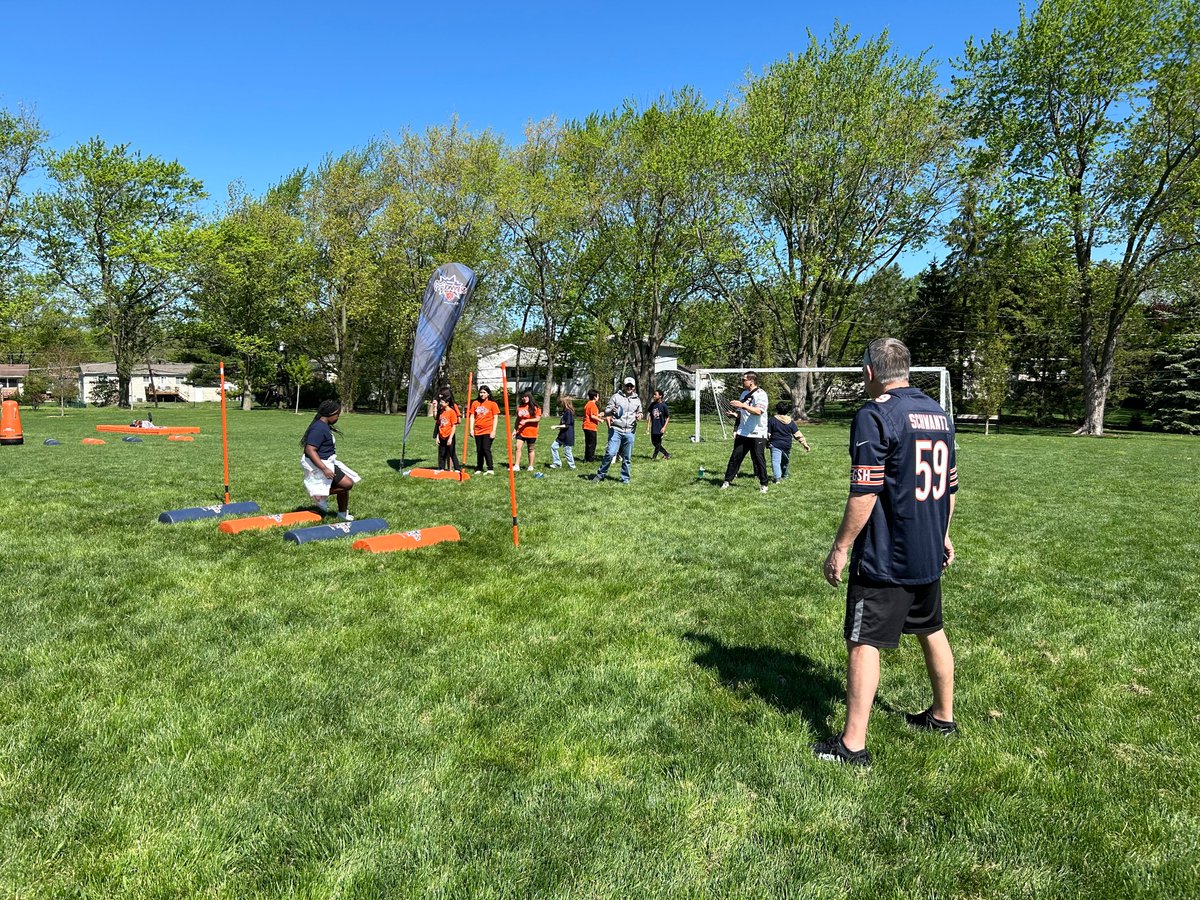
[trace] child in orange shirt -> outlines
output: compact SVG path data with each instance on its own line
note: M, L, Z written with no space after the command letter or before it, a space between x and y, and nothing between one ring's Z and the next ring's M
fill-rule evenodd
M582 425L585 441L585 462L596 462L596 452L598 425L601 419L598 403L599 393L594 390L589 390L588 398L583 410Z
M534 448L537 438L542 409L532 401L531 391L523 391L516 412L517 426L514 432L516 440L516 470L520 469L521 465L522 447L528 447L528 471L534 471L535 452Z
M499 412L499 407L492 398L491 388L484 385L479 388L478 399L469 403L468 412L476 447L476 474L494 475L494 467L491 447L496 434Z
M455 448L456 429L459 417L449 398L442 396L438 401L438 470L460 471L460 467Z

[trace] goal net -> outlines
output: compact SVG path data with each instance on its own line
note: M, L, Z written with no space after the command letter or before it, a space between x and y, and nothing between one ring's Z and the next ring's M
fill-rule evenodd
M779 401L786 400L792 405L793 413L809 419L831 420L851 418L867 399L861 367L815 367L811 368L776 368L754 369L760 380L760 385L768 395L771 415ZM738 399L743 389L741 375L748 369L696 369L693 390L695 425L692 441L731 440L736 420L729 415L729 402ZM936 401L953 417L949 372L945 367L911 367L909 384L922 390Z

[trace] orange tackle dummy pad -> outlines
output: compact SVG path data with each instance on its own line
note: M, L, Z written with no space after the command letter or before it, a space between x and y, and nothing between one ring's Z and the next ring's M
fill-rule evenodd
M166 440L173 442L191 442L195 439L190 435L169 435Z
M262 530L284 526L289 526L322 521L321 516L317 513L309 511L296 512L252 517L225 521L219 524L218 531L229 534L235 534L245 531Z
M198 427L136 427L124 425L101 425L95 425L97 432L142 435L165 435L200 434L202 430Z
M82 444L91 445L103 445L107 443L103 439L93 438L86 438L82 440Z
M433 480L439 480L466 481L470 479L470 475L464 471L461 473L444 470L440 471L426 468L413 468L406 473L408 476Z
M456 526L444 525L402 533L396 533L357 540L353 545L353 549L377 553L413 550L431 546L443 542L457 542L461 538Z

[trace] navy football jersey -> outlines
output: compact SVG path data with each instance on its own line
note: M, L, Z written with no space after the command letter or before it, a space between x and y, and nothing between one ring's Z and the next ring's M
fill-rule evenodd
M951 495L958 491L953 422L939 404L915 387L896 388L867 403L856 415L850 432L851 492L880 494L868 522L854 543L850 569L870 579L894 584L921 585L940 579L944 554L944 540L949 521Z

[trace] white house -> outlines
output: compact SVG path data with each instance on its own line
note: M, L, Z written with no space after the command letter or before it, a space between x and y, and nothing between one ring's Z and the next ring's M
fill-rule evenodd
M544 388L546 364L546 355L544 350L507 343L479 355L475 375L477 385L487 385L498 393L502 384L501 363L507 364L510 391L529 389L540 393ZM555 393L568 393L577 396L586 391L590 384L590 375L583 366L568 358L560 357L555 364ZM516 369L519 355L520 369Z
M150 365L143 364L134 368L130 382L130 399L132 403L161 402L201 402L220 401L218 385L207 386L195 385L188 381L188 376L195 367L193 363L171 363L154 360ZM80 399L86 403L91 403L92 392L101 382L106 380L115 386L117 382L115 363L81 363L79 377Z
M0 366L0 398L9 399L22 393L24 381L29 374L29 364L7 364Z

